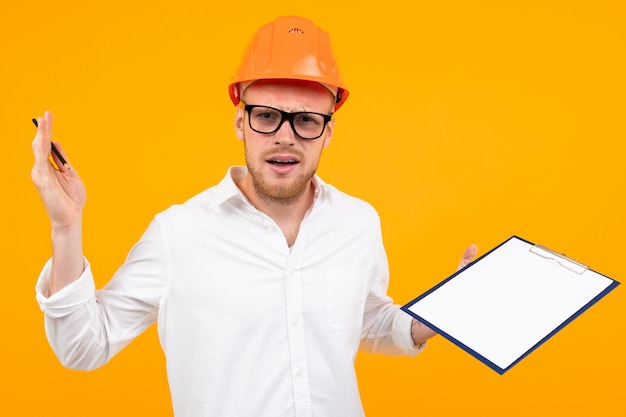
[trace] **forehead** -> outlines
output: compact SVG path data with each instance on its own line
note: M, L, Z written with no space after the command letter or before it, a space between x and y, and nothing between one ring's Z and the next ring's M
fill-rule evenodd
M320 84L315 82L299 80L259 80L253 83L245 90L242 98L246 103L253 104L261 104L281 108L285 110L305 109L326 112L331 108L334 103L334 98L327 88Z

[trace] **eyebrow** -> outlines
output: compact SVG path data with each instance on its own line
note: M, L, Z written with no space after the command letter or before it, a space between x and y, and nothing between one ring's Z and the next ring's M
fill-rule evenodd
M258 107L264 107L269 108L287 113L313 113L318 114L327 115L331 116L333 113L332 109L328 112L317 111L313 110L309 110L305 109L292 111L288 110L281 109L281 108L266 104L254 104L246 102L244 100L240 100L245 104L243 105L248 105ZM334 105L333 108L334 110Z

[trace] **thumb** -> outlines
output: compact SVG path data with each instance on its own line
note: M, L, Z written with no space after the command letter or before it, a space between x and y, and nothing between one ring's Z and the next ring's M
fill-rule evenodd
M477 253L478 249L477 245L473 244L472 244L468 246L468 247L463 253L462 258L458 266L457 270L460 270L473 261Z

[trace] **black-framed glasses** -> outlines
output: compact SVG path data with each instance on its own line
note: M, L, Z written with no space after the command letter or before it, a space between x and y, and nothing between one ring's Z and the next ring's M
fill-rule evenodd
M251 105L240 102L240 106L248 113L249 126L254 132L265 134L272 134L278 131L285 121L289 121L290 126L294 132L299 138L307 140L313 140L321 137L327 124L332 118L332 114L325 114L313 112L286 112L272 107L257 105Z

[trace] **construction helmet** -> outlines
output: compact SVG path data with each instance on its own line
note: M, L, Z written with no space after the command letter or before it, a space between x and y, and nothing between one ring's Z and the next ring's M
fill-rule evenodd
M242 95L241 83L264 79L289 79L315 81L336 90L335 112L344 103L349 93L341 79L339 71L331 49L330 40L328 34L315 26L311 20L295 16L280 17L274 22L264 25L259 29L249 45L235 74L232 78L229 87L229 94L234 104L238 105Z

